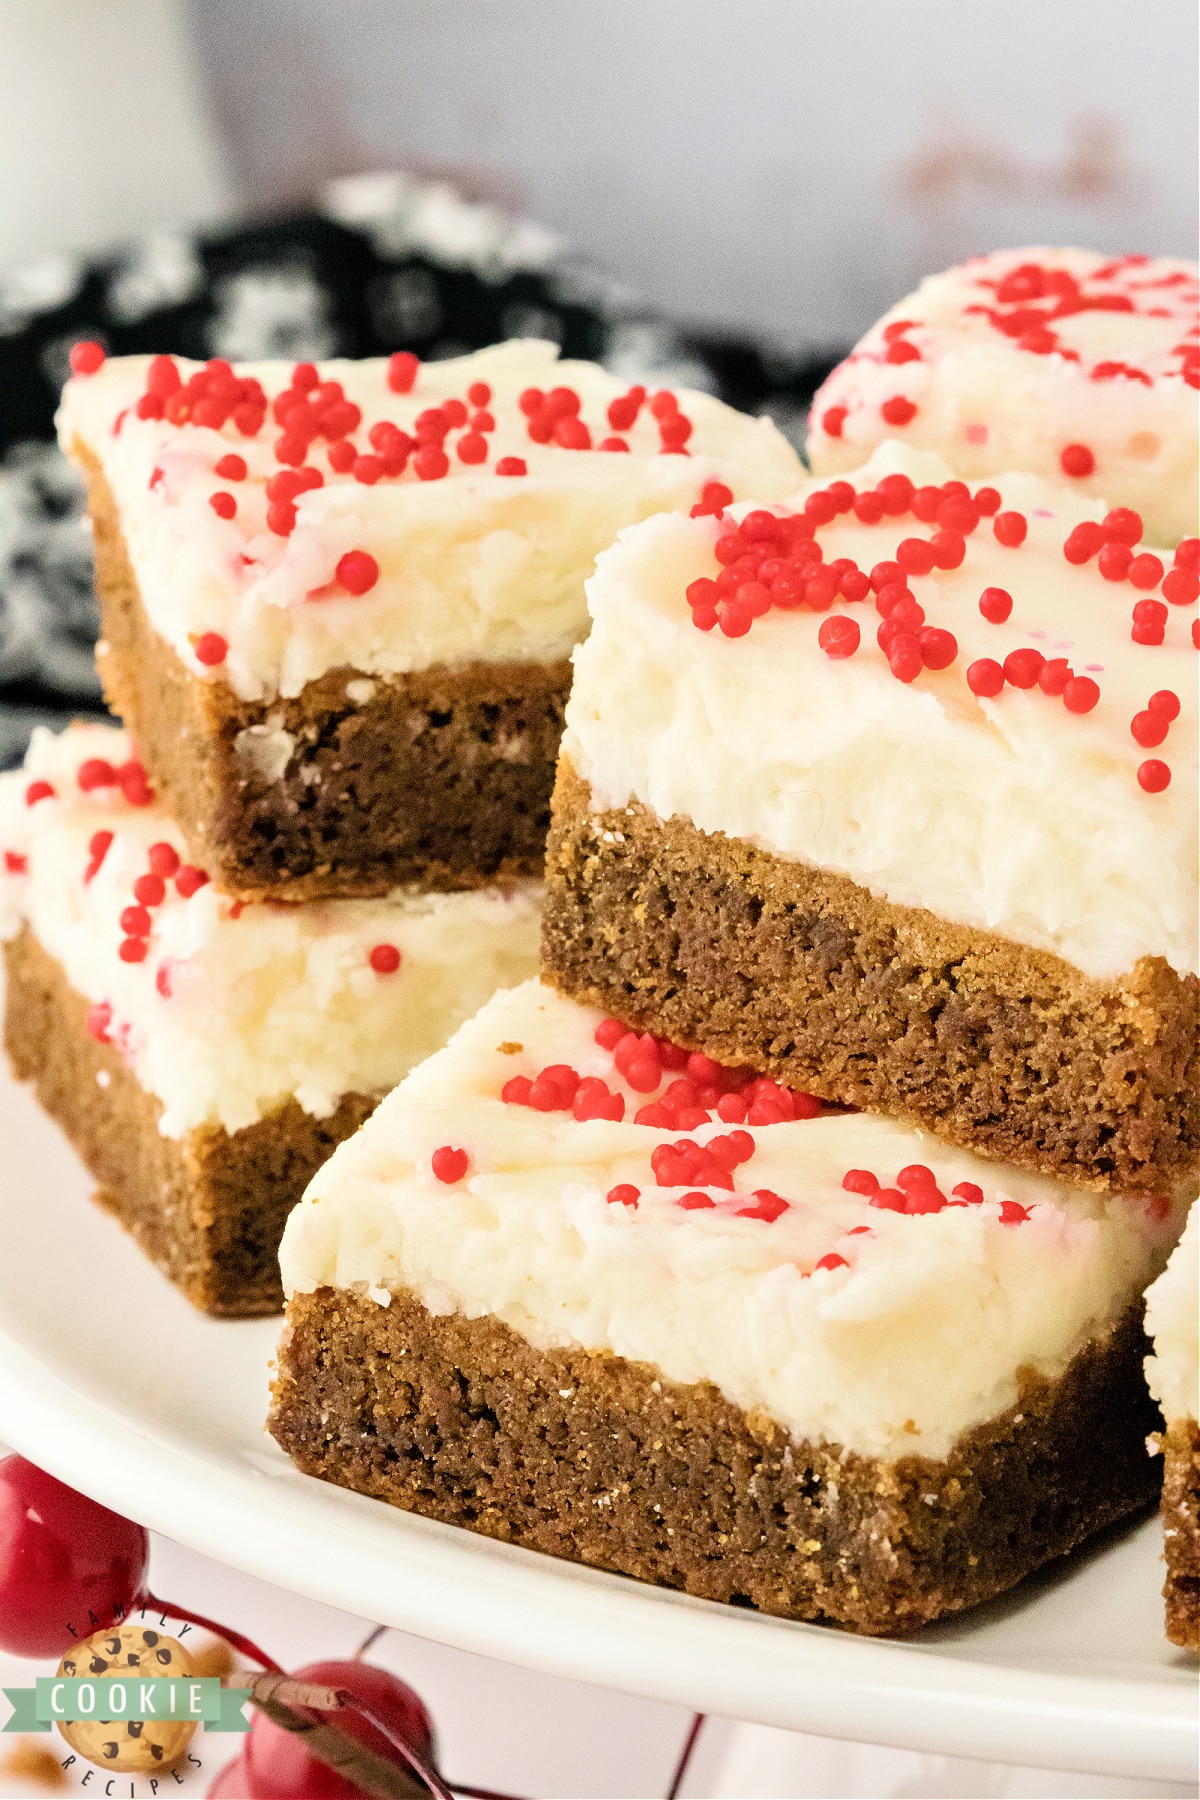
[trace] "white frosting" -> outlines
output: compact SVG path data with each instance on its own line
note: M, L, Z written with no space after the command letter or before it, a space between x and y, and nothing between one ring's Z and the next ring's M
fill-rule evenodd
M540 889L534 884L448 895L399 891L385 899L237 905L207 884L185 900L168 879L165 900L155 908L148 954L140 964L120 960L120 912L133 902L132 882L148 871L147 846L165 841L187 862L183 837L158 804L133 808L116 788L80 793L75 772L88 757L120 764L131 754L126 734L107 727L75 725L59 736L37 730L23 772L0 776L0 862L26 859L25 873L0 872L3 935L12 936L25 921L80 995L111 1008L110 1038L124 1050L142 1087L162 1101L161 1131L175 1137L209 1122L233 1132L256 1121L292 1095L312 1116L328 1117L344 1094L386 1092L498 987L529 975L537 966ZM85 884L91 837L100 829L115 834L97 874ZM369 964L370 951L384 942L402 956L397 972L378 975ZM51 782L56 795L27 806L26 791L32 778Z
M1142 513L1149 541L1172 544L1197 530L1198 476L1196 362L1184 380L1185 351L1197 349L1197 264L1166 258L1116 262L1092 251L1025 249L999 252L925 279L915 293L894 306L826 380L812 403L808 456L815 471L827 475L857 469L885 437L939 452L959 475L972 480L1020 469L1062 481L1066 446L1083 446L1092 453L1094 468L1071 479L1077 490ZM1021 300L1019 281L999 290L1013 299L997 299L997 286L1024 264L1070 273L1084 304L1080 310L1058 314L1059 295ZM1012 321L1019 310L1037 329L1051 331L1057 348L1043 354L1022 347L1020 339L997 328L990 315ZM899 335L920 353L918 359L889 363L888 327L910 320L912 328ZM917 406L907 423L887 422L880 407L897 396ZM1113 296L1133 310L1098 310L1086 305ZM1143 377L1106 374L1105 364L1135 369ZM1054 314L1038 329L1033 313Z
M571 386L580 395L594 444L611 434L605 409L625 386L592 363L559 361L553 344L515 340L462 358L422 365L412 393L397 395L386 386L387 359L321 363L322 379L338 381L364 415L352 441L366 453L370 426L385 419L410 432L417 415L483 380L492 388L489 461L468 467L456 456L457 429L447 442L451 471L444 479L421 481L412 470L369 487L331 470L320 440L308 452L326 483L299 496L295 530L285 539L266 529L266 482L281 470L273 451L281 430L271 418L249 442L230 424L220 430L139 419L132 410L145 385L148 357L118 358L66 384L58 424L63 447L97 457L112 492L144 607L154 626L196 676L229 682L243 700L291 696L324 672L340 666L380 676L472 661L550 660L566 656L587 628L583 582L597 554L623 526L662 510L693 505L706 481L721 479L737 494L782 498L803 475L799 458L768 419L749 419L707 395L680 391L678 401L695 428L686 455L660 454L658 425L646 406L627 437L630 453L568 450L531 441L516 400L527 387ZM342 555L365 550L379 563L379 581L365 596L326 595ZM291 382L291 363L236 364L238 376L255 376L272 397ZM216 670L197 661L192 642L209 631L223 635L230 649ZM214 475L215 463L233 450L246 460L249 476L236 484ZM234 493L238 514L223 521L208 504L218 490ZM524 459L527 476L496 476L492 469L506 455ZM183 378L201 366L176 359Z
M681 1383L712 1382L739 1407L764 1410L798 1437L841 1444L867 1455L945 1455L959 1434L1016 1402L1016 1370L1029 1365L1053 1377L1092 1333L1134 1301L1180 1229L1182 1205L1164 1221L1152 1203L1098 1196L978 1159L880 1117L849 1113L751 1129L755 1153L735 1173L737 1196L712 1186L713 1209L681 1209L682 1189L656 1186L650 1153L680 1134L627 1122L575 1122L567 1112L540 1113L498 1098L505 1081L562 1062L637 1101L592 1035L600 1016L533 982L495 997L434 1057L414 1071L315 1177L287 1224L280 1257L287 1292L354 1287L386 1304L392 1291L412 1290L432 1312L497 1317L536 1347L575 1346L622 1355ZM932 1169L945 1196L964 1179L982 1187L984 1202L913 1216L875 1208L840 1185L849 1168L869 1169L886 1184L914 1160ZM467 1175L449 1186L431 1174L431 1156L442 1145L467 1151ZM735 1215L761 1187L790 1202L774 1223ZM637 1210L604 1198L617 1183L640 1189ZM730 1129L715 1122L687 1134L702 1145ZM1006 1199L1028 1210L1020 1223L1001 1222ZM815 1267L828 1254L843 1256L846 1266Z
M909 580L930 624L953 630L960 652L952 666L905 684L894 678L874 636L880 622L871 604L835 603L862 626L862 647L849 659L834 662L817 647L822 614L771 610L737 640L694 628L684 593L690 581L719 572L711 549L721 528L710 518L660 517L627 530L601 558L587 589L594 627L577 653L563 750L590 785L597 809L632 801L854 879L878 896L1060 955L1092 976L1111 980L1146 956L1162 956L1179 972L1197 968L1197 695L1191 607L1170 606L1164 645L1135 645L1129 638L1134 589L1067 562L1061 549L1070 527L1104 508L1026 475L1001 477L1004 505L1026 513L1029 537L1017 550L999 545L986 519L969 538L961 567ZM1092 713L1072 716L1059 698L1006 686L995 700L974 698L964 673L975 658L1003 659L1021 645L1068 658L1077 675L1093 671L1102 696ZM817 531L826 558L853 557L864 572L892 557L901 538L930 534L911 514L861 526L851 512ZM897 468L919 484L940 482L948 473L939 459L890 444L856 478L860 490ZM1130 735L1130 721L1159 689L1173 689L1183 706L1162 747L1147 752ZM978 612L978 596L988 585L1008 589L1015 603L1007 624L991 624ZM1135 772L1148 755L1168 761L1174 778L1165 792L1145 794Z
M1154 1354L1146 1359L1145 1367L1150 1392L1161 1407L1167 1426L1179 1420L1197 1420L1200 1412L1200 1204L1192 1206L1183 1235L1165 1269L1146 1293L1146 1330L1154 1345Z

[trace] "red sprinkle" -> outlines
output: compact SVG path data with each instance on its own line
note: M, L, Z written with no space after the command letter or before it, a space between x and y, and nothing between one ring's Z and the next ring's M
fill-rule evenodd
M488 452L487 439L479 432L469 432L462 435L458 440L456 447L456 453L460 461L469 465L481 464L486 460Z
M1129 546L1118 542L1105 543L1100 551L1098 561L1098 571L1103 578L1111 582L1118 582L1125 579L1133 561L1133 554Z
M1027 534L1028 526L1024 515L1016 511L1007 511L996 515L993 526L994 535L1002 546L1016 548L1024 541Z
M836 1253L827 1253L815 1263L814 1270L831 1270L841 1267L849 1267L847 1259Z
M1068 711L1081 715L1090 712L1099 701L1100 691L1097 684L1087 676L1072 678L1066 685L1063 691L1063 702Z
M844 422L846 418L848 409L844 406L835 406L827 409L822 416L821 425L824 432L827 436L837 439L842 438Z
M1001 496L999 491L989 486L984 486L977 490L973 497L973 504L978 514L985 517L991 517L997 513L1001 502Z
M1095 470L1095 457L1090 448L1082 444L1070 444L1063 449L1060 455L1060 465L1064 473L1070 477L1081 478L1090 475Z
M189 898L209 881L209 876L205 871L193 865L187 864L180 867L175 877L176 890L184 899Z
M789 1207L789 1202L770 1190L763 1189L753 1191L754 1206L739 1209L736 1216L760 1220L767 1223L774 1223Z
M1137 602L1133 608L1131 636L1133 642L1145 645L1159 645L1163 643L1168 615L1167 607L1160 601L1144 599Z
M980 697L994 697L1000 693L1004 686L1005 676L1003 667L992 658L983 658L971 663L966 672L967 683L972 692Z
M1179 698L1172 690L1160 690L1152 694L1147 702L1148 710L1153 714L1160 715L1171 722L1180 715L1181 705Z
M7 849L4 853L4 862L5 870L8 874L17 875L25 873L28 867L28 859L26 855Z
M141 963L145 958L148 947L147 940L143 937L128 936L121 941L118 950L119 959L128 963Z
M387 943L379 943L371 949L368 960L373 971L381 975L387 975L397 972L401 963L401 953L394 945Z
M1162 581L1162 591L1164 598L1172 604L1185 605L1194 602L1200 595L1200 577L1191 569L1184 567L1175 567L1165 575Z
M160 840L149 847L147 857L151 870L156 874L168 879L177 872L180 866L180 859L172 844Z
M1006 590L996 587L990 587L982 591L979 602L979 610L983 617L989 621L997 624L1005 622L1011 614L1013 606L1012 596Z
M604 1019L594 1032L594 1041L606 1050L612 1051L626 1034L628 1026L612 1017Z
M1132 547L1141 540L1143 533L1143 522L1141 516L1131 508L1115 508L1105 515L1102 525L1106 541L1110 543L1119 543Z
M82 340L73 345L69 355L70 367L74 375L90 375L96 373L103 365L106 359L106 353L102 345L92 340Z
M336 579L345 590L356 597L363 595L377 584L379 577L379 567L376 559L367 552L355 549L343 555L336 566Z
M96 789L110 787L117 783L117 773L112 764L105 759L88 758L77 769L76 781L81 791L90 792Z
M165 883L161 875L151 872L138 877L133 883L133 892L136 900L145 908L160 905L165 897ZM132 927L126 926L132 935L136 935Z
M225 661L228 651L228 643L221 634L214 632L207 632L202 634L195 640L193 648L198 661L205 666L216 666Z
M1045 661L1044 656L1034 648L1021 648L1010 653L1005 659L1003 666L1004 675L1007 682L1018 689L1028 690L1034 687Z
M1000 1204L1000 1222L1005 1225L1016 1225L1029 1220L1029 1209L1012 1200L1003 1200Z
M906 397L897 395L887 400L880 406L880 413L885 423L898 427L906 426L916 415L918 409L915 403Z
M527 475L527 465L524 459L516 456L509 455L499 459L494 467L494 473L499 476L513 477Z
M1105 541L1104 528L1097 522L1085 521L1074 527L1064 542L1063 553L1068 562L1078 565L1085 563L1101 549Z
M237 509L237 500L232 494L225 491L216 491L209 498L209 504L211 508L218 517L227 521L232 519L236 515Z
M108 1042L112 1016L112 1008L109 1002L97 1002L89 1006L86 1017L86 1026L89 1033L96 1041L103 1043Z
M1133 557L1127 572L1127 579L1135 588L1145 591L1156 587L1164 576L1164 567L1160 558L1151 553L1145 552Z
M418 358L411 352L402 351L392 354L389 358L387 376L387 385L391 391L402 394L410 392L414 386L420 366Z
M605 1197L608 1204L619 1204L630 1208L637 1209L640 1198L640 1190L632 1184L625 1183L616 1185L608 1191Z
M1154 748L1161 744L1168 735L1170 720L1161 714L1147 709L1133 716L1130 729L1133 738L1142 748Z
M867 1170L852 1169L843 1177L842 1186L844 1190L870 1196L878 1191L880 1184L874 1174Z
M1165 790L1171 782L1171 771L1168 765L1157 759L1148 759L1141 764L1136 772L1139 786L1148 793L1156 793Z
M978 1185L970 1182L965 1181L957 1184L950 1192L967 1205L977 1205L982 1204L984 1198L983 1191Z
M235 453L230 453L221 457L215 465L214 472L220 479L237 482L245 479L247 474L247 465L243 457Z
M51 783L43 779L38 779L29 783L25 791L25 803L27 807L31 807L43 800L55 796L55 790Z
M958 653L958 643L953 634L947 630L935 627L925 627L919 632L918 641L924 666L932 670L940 670L950 666L956 660Z
M149 913L143 905L131 905L124 908L120 915L119 923L123 932L132 937L145 937L150 934L152 923Z
M469 1161L467 1152L460 1148L454 1148L447 1145L436 1148L431 1157L431 1171L437 1180L448 1185L453 1185L462 1179L468 1171Z
M861 638L860 627L856 621L844 615L835 615L823 620L818 632L818 644L828 657L837 660L848 658L858 650Z
M136 759L130 759L117 770L117 779L127 803L135 807L144 807L154 803L154 794L148 783L146 771L142 763Z

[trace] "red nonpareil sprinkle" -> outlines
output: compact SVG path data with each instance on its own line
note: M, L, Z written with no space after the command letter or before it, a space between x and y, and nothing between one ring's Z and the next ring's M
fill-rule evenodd
M884 361L889 364L901 364L921 359L920 351L916 346L898 337L890 343L884 357Z
M660 422L660 438L663 445L677 448L686 444L693 432L692 422L682 413L677 413Z
M453 1185L463 1179L467 1172L470 1158L464 1149L444 1145L434 1150L430 1160L431 1172L438 1181L447 1185Z
M374 972L381 975L389 975L394 973L401 967L401 953L397 947L389 943L378 943L369 952L368 962Z
M884 512L883 500L878 493L872 491L857 496L853 506L854 515L861 524L877 524L882 519Z
M27 872L28 864L27 855L7 849L4 853L4 864L6 873L13 875L19 875Z
M1067 561L1076 565L1084 564L1101 549L1105 542L1104 529L1098 522L1084 521L1074 527L1064 542L1063 553Z
M419 479L423 481L437 480L445 477L449 471L450 465L449 459L440 444L426 443L419 448L413 458L413 467Z
M170 963L163 961L158 967L155 974L155 989L162 998L167 999L172 998L171 973Z
M594 1119L604 1119L614 1122L622 1122L625 1112L625 1100L623 1095L611 1091L605 1082L597 1078L589 1077L581 1080L571 1103L572 1115L579 1123Z
M844 424L848 410L843 404L826 409L821 418L821 427L824 433L831 438L838 439L842 437Z
M1016 1225L1027 1221L1030 1215L1029 1209L1012 1200L1004 1200L1000 1202L999 1217L1002 1225Z
M466 424L468 416L467 406L460 400L456 398L451 398L442 402L440 410L451 428L459 428Z
M958 656L958 643L953 634L947 630L935 627L924 627L919 631L918 638L923 665L927 668L935 671L950 667Z
M151 872L137 877L133 884L133 894L142 907L148 908L160 905L165 897L165 883L162 877L155 873ZM134 935L131 927L124 927Z
M930 541L935 567L945 570L955 569L961 565L965 557L966 546L965 539L961 531L947 528L937 531Z
M807 497L804 507L805 514L815 527L829 523L838 513L839 509L835 497L826 490L818 490Z
M1191 626L1191 640L1194 648L1200 649L1200 618L1193 620Z
M1037 679L1037 685L1042 692L1053 697L1061 696L1069 682L1073 679L1073 672L1067 659L1062 657L1049 660L1043 664Z
M185 899L189 898L209 881L209 876L204 870L189 864L180 867L175 877L175 886L178 893Z
M383 476L385 471L382 459L373 455L356 453L353 468L354 479L362 485L374 486Z
M570 450L589 450L592 446L591 434L586 424L575 415L567 415L558 420L553 430L553 441L560 447Z
M984 1198L983 1191L977 1184L965 1181L957 1184L951 1191L954 1196L967 1205L977 1205L982 1204Z
M235 453L230 453L221 457L215 464L214 471L218 478L228 481L239 482L247 477L247 465L243 457Z
M1010 617L1013 607L1012 595L1005 590L997 587L989 587L982 591L979 602L979 611L987 621L998 624L1003 623Z
M527 465L524 459L511 455L500 458L494 466L494 473L499 476L513 477L527 475Z
M773 1223L789 1209L789 1202L769 1189L753 1190L752 1197L754 1204L737 1210L736 1216L759 1220L766 1223Z
M336 567L336 580L350 594L359 597L371 590L379 581L379 566L375 558L366 551L354 550L343 554Z
M1006 681L1016 688L1026 690L1034 687L1045 661L1043 654L1032 648L1020 648L1010 653L1004 660L1003 670Z
M992 698L996 696L1002 691L1005 681L1004 670L1000 663L989 657L977 660L968 666L966 673L967 684L972 692L978 696Z
M197 637L193 646L197 661L206 666L216 666L225 661L228 651L228 643L221 634L214 632L206 632Z
M1143 522L1140 514L1129 508L1114 508L1105 515L1102 524L1106 542L1111 543L1120 543L1131 547L1140 542L1143 534Z
M89 861L83 878L86 885L90 882L98 872L113 841L114 835L111 830L100 830L92 834L89 844Z
M1132 611L1132 621L1131 638L1133 642L1145 645L1159 645L1163 643L1168 615L1167 607L1160 601L1145 599L1136 603Z
M112 1018L112 1010L110 1002L102 1001L88 1006L86 1017L86 1027L89 1033L97 1042L104 1043L110 1041L109 1036Z
M657 391L650 401L650 410L653 415L660 423L668 419L678 412L678 399L672 391L664 389Z
M1145 591L1152 589L1164 578L1164 566L1159 557L1151 553L1145 552L1134 557L1129 565L1126 577L1135 588Z
M901 516L909 509L915 489L913 482L904 474L897 472L884 477L878 482L875 490L882 500L884 511L890 516Z
M626 1035L629 1028L620 1021L611 1017L603 1020L597 1027L594 1033L594 1041L603 1048L612 1052Z
M814 1273L818 1270L832 1270L842 1267L850 1267L846 1258L837 1253L831 1252L821 1257L814 1265Z
M901 630L889 641L885 652L892 675L899 681L908 684L914 680L924 666L919 639L912 632Z
M1169 722L1178 717L1181 709L1179 697L1171 690L1159 690L1151 695L1147 703L1148 710L1153 714L1161 716Z
M977 490L972 498L972 502L977 513L984 517L991 517L997 513L1001 502L1001 496L999 491L989 486L984 486Z
M412 352L402 351L393 354L389 357L387 374L387 384L390 390L399 394L409 393L415 384L420 366L418 358Z
M24 800L27 807L33 807L41 801L55 796L55 789L49 781L42 779L36 779L29 783L25 790Z
M887 399L880 407L880 415L886 424L896 427L902 427L908 424L916 415L918 409L915 403L906 397L898 395Z
M1007 511L996 515L993 525L993 531L996 539L1001 545L1011 548L1019 547L1026 538L1028 527L1027 520L1022 513L1015 511Z
M911 575L923 576L931 572L935 565L935 553L931 544L923 538L910 537L901 540L897 547L895 559L906 576Z
M128 804L138 808L154 804L154 794L149 785L145 766L138 759L130 759L117 770L117 781Z
M476 381L469 386L467 392L467 398L473 408L477 409L487 407L492 399L492 391L488 383L481 381Z
M125 907L120 914L119 922L122 931L129 936L138 937L145 937L150 934L152 923L149 912L144 906L135 904Z
M1168 735L1170 720L1162 715L1147 709L1133 716L1130 729L1133 738L1142 748L1154 748L1161 744Z
M160 841L151 845L147 852L147 860L152 871L165 879L169 878L177 872L180 866L179 854L169 842Z
M1099 552L1098 563L1098 571L1103 578L1111 582L1123 581L1127 575L1133 560L1133 554L1129 546L1116 542L1105 544Z
M358 458L358 452L349 440L338 440L328 445L326 453L330 466L336 473L346 474L355 468Z
M92 340L82 340L73 345L69 354L69 362L72 373L78 376L85 376L94 374L102 367L106 359L106 352L101 344Z
M1184 567L1175 567L1166 574L1162 582L1162 591L1164 598L1172 604L1185 605L1194 602L1200 595L1200 577L1191 569Z
M1081 478L1092 474L1095 468L1095 456L1088 446L1076 442L1064 447L1060 454L1060 467L1068 477Z
M823 620L818 632L818 645L828 657L837 660L845 659L855 654L859 647L861 638L860 628L856 621L843 615L836 615Z
M1200 537L1183 538L1174 550L1174 567L1200 572Z
M105 759L89 758L79 765L76 776L77 786L84 792L90 792L96 789L111 787L117 783L117 773L112 764Z
M145 937L137 936L127 936L121 942L118 948L119 959L127 963L139 963L144 960L148 949L148 944Z
M266 515L266 525L273 534L284 537L289 536L296 524L297 513L295 505L290 501L281 501L268 504Z
M1147 759L1137 769L1137 779L1140 787L1147 793L1157 793L1166 789L1171 783L1171 771L1168 765L1157 759Z
M1088 713L1096 706L1100 697L1099 686L1087 676L1077 676L1068 681L1063 691L1063 703L1067 710L1074 714L1081 715Z
M872 1207L900 1212L906 1212L906 1197L900 1189L894 1188L879 1188L870 1198L869 1203Z
M868 1170L852 1169L843 1177L842 1186L844 1190L868 1196L878 1192L880 1184L876 1176Z
M237 500L232 494L225 491L218 491L209 496L209 504L214 513L225 522L233 519L237 512Z
M682 1195L676 1203L682 1210L701 1210L714 1208L716 1203L709 1195L697 1190L693 1190Z
M634 1184L622 1183L616 1185L608 1191L605 1197L607 1202L614 1205L621 1205L637 1210L640 1198L640 1190Z
M461 435L456 446L456 455L464 464L475 465L486 461L488 450L487 439L481 434L474 431Z

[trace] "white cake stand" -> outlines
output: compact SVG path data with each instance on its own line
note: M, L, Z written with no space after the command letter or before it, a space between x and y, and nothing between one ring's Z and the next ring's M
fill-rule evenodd
M69 1483L173 1539L295 1592L462 1649L731 1717L834 1737L985 1760L1163 1781L1194 1780L1199 1752L1194 1661L1170 1648L1162 1635L1158 1522L1147 1519L989 1606L903 1642L875 1641L717 1606L553 1560L415 1517L298 1475L262 1430L277 1321L221 1322L201 1318L144 1260L115 1224L88 1202L91 1183L60 1135L24 1091L0 1076L0 1437Z

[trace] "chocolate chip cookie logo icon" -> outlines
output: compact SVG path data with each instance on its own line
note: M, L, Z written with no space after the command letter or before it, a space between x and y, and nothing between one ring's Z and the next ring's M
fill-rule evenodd
M63 1709L56 1727L73 1749L95 1765L120 1772L143 1773L174 1768L184 1757L202 1716L183 1713L191 1697L184 1691L151 1687L157 1678L190 1678L194 1672L191 1660L180 1642L148 1626L126 1625L95 1633L62 1657L57 1670L62 1691L56 1695L52 1687L49 1705ZM159 1698L166 1700L165 1716L133 1716L137 1713L153 1713ZM94 1715L105 1700L114 1717L105 1719ZM98 1680L106 1682L104 1699L95 1687ZM65 1687L67 1681L79 1684L72 1696Z

